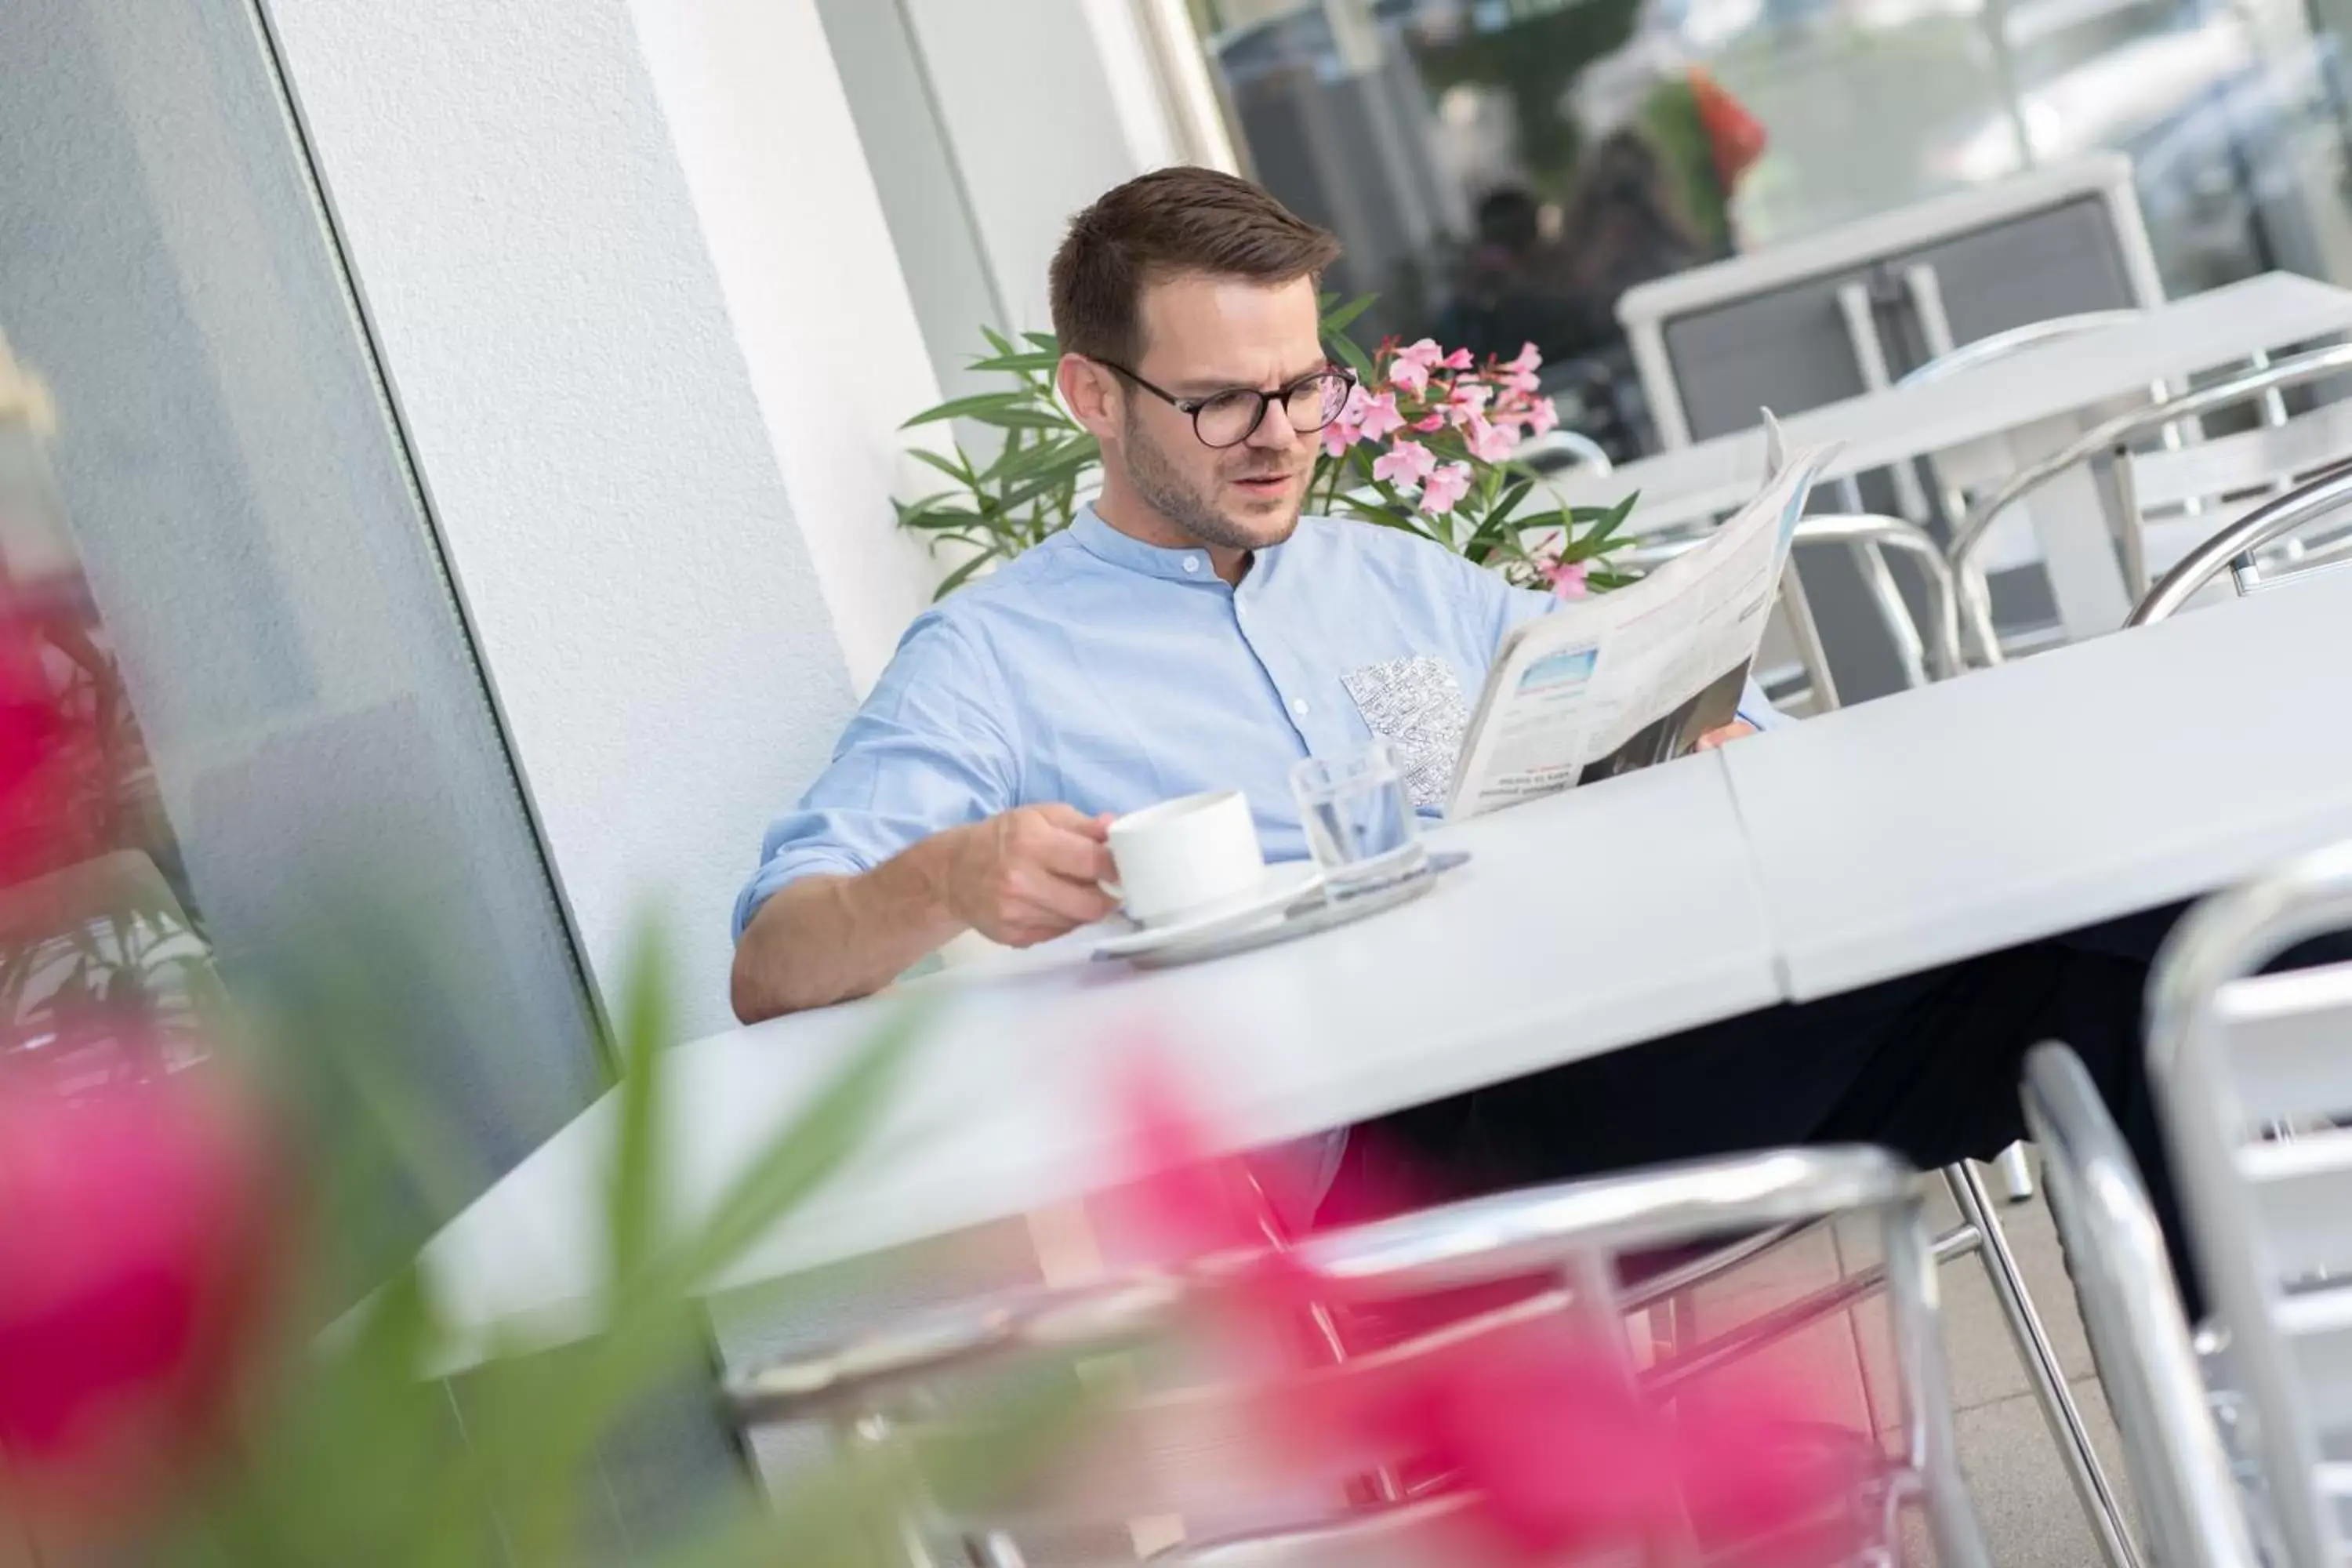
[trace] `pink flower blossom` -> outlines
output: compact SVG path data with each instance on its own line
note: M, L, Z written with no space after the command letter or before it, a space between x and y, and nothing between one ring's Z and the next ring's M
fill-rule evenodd
M1456 381L1449 389L1446 396L1444 412L1448 421L1458 425L1486 409L1493 394L1493 388L1483 382L1465 378Z
M1535 399L1524 416L1528 435L1539 436L1558 426L1559 417L1551 399L1539 397Z
M1444 428L1448 422L1445 413L1442 409L1432 413L1412 423L1412 427L1415 432L1431 433Z
M1550 584L1555 597L1563 600L1578 599L1587 595L1589 589L1587 581L1590 572L1590 565L1583 561L1570 562L1554 561L1540 566L1540 574Z
M1494 377L1507 387L1517 393L1533 395L1539 389L1540 382L1537 373L1542 362L1539 352L1532 342L1526 342L1517 356L1498 365Z
M1505 363L1502 368L1507 371L1521 374L1532 373L1539 368L1542 363L1541 355L1537 346L1531 342L1524 342L1521 351L1513 360Z
M1413 363L1425 371L1436 369L1445 363L1444 352L1433 339L1425 338L1399 349L1396 353L1398 363Z
M1392 444L1387 452L1374 461L1372 471L1374 479L1383 482L1417 485L1427 479L1436 466L1436 458L1425 446L1409 439L1399 439Z
M1429 374L1427 366L1418 361L1405 357L1402 353L1389 365L1387 373L1389 383L1395 391L1416 396L1423 395L1427 389Z
M1445 368L1459 371L1473 369L1475 362L1470 351L1465 347L1457 349L1439 363Z
M1474 473L1468 464L1457 461L1437 467L1423 482L1421 498L1421 509L1433 515L1443 515L1451 511L1471 487Z
M1360 421L1362 438L1369 440L1381 440L1404 427L1406 423L1397 407L1394 393L1384 393L1367 398Z
M1507 459L1518 444L1519 438L1515 429L1507 426L1492 423L1479 413L1472 412L1468 416L1464 426L1466 444L1472 456L1484 462L1497 463Z

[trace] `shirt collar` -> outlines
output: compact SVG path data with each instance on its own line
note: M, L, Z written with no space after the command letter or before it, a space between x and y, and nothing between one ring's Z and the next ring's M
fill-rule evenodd
M1088 504L1078 510L1067 531L1087 552L1107 563L1152 576L1194 584L1219 584L1209 552L1202 548L1170 549L1151 545L1109 525Z

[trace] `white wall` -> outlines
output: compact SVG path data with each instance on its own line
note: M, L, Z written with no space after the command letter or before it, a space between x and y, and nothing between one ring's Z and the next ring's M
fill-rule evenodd
M1124 47L1115 58L1121 81L1133 82L1132 34L1100 28L1086 0L904 0L905 11L933 89L940 124L962 179L973 224L1015 331L1048 328L1046 268L1069 216L1105 190L1147 169L1170 145L1163 135L1134 147L1103 47L1106 40Z
M689 26L649 30L650 72L625 0L271 1L292 78L518 755L593 967L609 984L636 910L655 899L679 951L686 1025L700 1031L726 1023L727 914L766 820L822 765L888 623L919 598L882 503L895 386L912 407L929 395L887 252L877 256L871 191L859 199L828 58L809 45L808 0L773 0L772 18L716 0ZM871 342L905 381L870 370L827 400L821 385ZM740 92L756 67L770 103L748 105ZM674 140L656 74L680 116ZM736 45L776 56L724 60Z

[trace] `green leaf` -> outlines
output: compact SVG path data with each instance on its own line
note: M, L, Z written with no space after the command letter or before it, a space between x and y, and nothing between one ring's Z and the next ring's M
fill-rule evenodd
M1057 356L1062 353L1056 337L1049 332L1025 331L1021 334L1024 340L1038 350L1053 353Z
M991 561L1003 558L1007 552L992 549L986 553L979 556L959 567L941 582L933 595L934 603L943 599L961 587Z
M614 1290L636 1273L652 1249L652 1231L661 1195L660 1107L658 1054L667 1040L672 1009L665 953L656 928L648 921L642 926L634 944L623 994L618 1046L622 1069L618 1098L618 1141L608 1188L608 1220Z
M1372 363L1359 347L1344 336L1328 338L1325 344L1350 369L1355 373L1360 383L1368 386L1376 379Z
M923 412L906 421L901 429L958 418L970 418L1003 428L1070 428L1072 423L1048 400L1029 390L975 395L951 400Z
M970 362L969 369L980 372L1012 373L1028 373L1052 371L1057 367L1062 356L1042 351L1022 352L1007 352Z
M1328 309L1322 317L1320 329L1326 339L1344 337L1347 329L1367 310L1378 299L1377 293L1362 293L1335 309ZM1325 296L1326 301L1337 296Z
M994 353L1001 356L1016 353L1016 347L1010 340L992 327L982 324L980 331Z
M970 468L968 460L959 447L953 459L924 447L915 446L906 448L909 456L941 473L967 489L977 484L980 479Z
M1584 536L1585 542L1596 545L1601 541L1609 539L1629 518L1639 497L1639 491L1629 494L1612 508L1606 511L1590 533Z
M680 1274L686 1289L698 1291L787 1214L820 1187L862 1143L877 1120L899 1068L916 1044L931 1012L929 1004L909 1001L886 1010L877 1028L784 1131L769 1142L750 1168L736 1180L700 1230L683 1249Z

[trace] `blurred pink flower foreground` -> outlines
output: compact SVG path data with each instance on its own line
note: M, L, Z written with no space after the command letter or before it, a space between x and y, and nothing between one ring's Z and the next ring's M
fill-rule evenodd
M1266 1380L1262 1395L1268 1451L1304 1477L1330 1473L1334 1466L1385 1464L1444 1476L1470 1500L1458 1563L1536 1568L1695 1528L1703 1542L1768 1541L1829 1514L1865 1479L1861 1460L1824 1465L1790 1438L1819 1428L1801 1397L1719 1373L1699 1408L1673 1412L1625 1379L1622 1357L1557 1317L1528 1320L1410 1356L1386 1355L1347 1376L1311 1369ZM1255 1251L1253 1264L1238 1273L1228 1308L1246 1339L1262 1342L1319 1309L1347 1322L1349 1287L1315 1274L1286 1248L1257 1183L1237 1157L1217 1155L1163 1072L1149 1068L1128 1085L1127 1118L1139 1180L1133 1215L1168 1262Z

